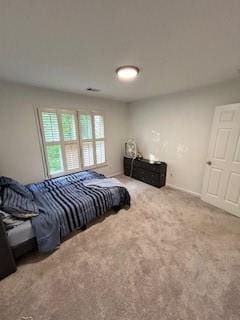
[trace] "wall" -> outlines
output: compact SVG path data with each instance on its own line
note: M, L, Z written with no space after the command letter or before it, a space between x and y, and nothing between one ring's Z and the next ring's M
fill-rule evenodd
M122 156L123 144L126 138L127 127L126 123L127 115L127 109L126 104L117 101L61 92L45 89L8 83L6 82L0 82L0 175L6 175L25 183L39 181L44 179L44 172L37 128L34 111L34 106L40 107L67 108L73 109L82 108L92 110L101 110L105 112L105 117L107 144L107 154L108 166L97 170L107 175L111 175L122 172Z
M122 147L126 137L137 137L138 146L146 158L152 157L154 159L166 161L168 165L168 184L197 193L201 192L202 180L207 153L210 130L215 106L224 104L240 102L240 81L232 81L227 83L213 86L206 88L144 100L132 103L127 108L126 104L112 100L67 93L51 90L2 82L0 82L0 175L10 176L24 183L42 180L44 177L44 173L33 106L61 108L86 108L104 110L106 116L107 152L108 166L99 170L107 175L111 175L122 171Z
M196 193L201 193L202 182L206 159L211 126L215 106L233 103L240 102L240 81L235 80L230 82L196 90L149 99L147 99L129 104L129 136L136 138L139 150L143 153L144 157L159 160L166 161L168 165L168 172L167 183L176 187Z

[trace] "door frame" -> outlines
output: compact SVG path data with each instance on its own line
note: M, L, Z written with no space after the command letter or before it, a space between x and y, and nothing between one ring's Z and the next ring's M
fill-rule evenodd
M240 110L240 103L233 103L235 104L222 105L215 108L211 127L209 143L208 148L207 156L204 169L203 184L202 182L201 199L204 201L225 211L238 217L240 217L240 211L238 215L238 213L230 211L228 207L223 205L222 206L215 204L217 203L212 203L206 198L206 194L208 186L209 180L210 171L212 167L208 164L209 160L211 162L213 161L212 156L213 149L216 142L215 140L215 136L216 126L219 120L217 117L217 113L224 109L224 112L227 108L232 109ZM239 123L240 121L240 112L239 113ZM240 125L239 127L239 136L240 134Z

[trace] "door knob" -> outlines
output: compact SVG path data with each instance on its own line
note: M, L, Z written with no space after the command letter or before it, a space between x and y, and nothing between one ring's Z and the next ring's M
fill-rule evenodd
M211 161L207 161L206 164L210 166L212 165L212 162Z

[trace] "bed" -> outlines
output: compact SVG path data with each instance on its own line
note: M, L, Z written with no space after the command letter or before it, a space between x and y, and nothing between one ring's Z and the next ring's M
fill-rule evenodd
M6 209L11 217L12 212L8 209L14 204L17 209L23 204L30 210L36 213L33 217L25 219L15 218L18 223L7 231L9 245L12 249L14 257L17 258L29 251L37 248L42 252L50 252L56 249L64 239L76 229L85 229L87 225L102 216L111 209L117 211L122 208L130 208L130 196L126 188L117 180L113 178L108 178L91 170L87 170L51 179L38 183L30 184L26 186L16 185L16 182L10 184L9 180L0 179L1 197L1 210ZM30 199L25 203L22 199L23 195Z

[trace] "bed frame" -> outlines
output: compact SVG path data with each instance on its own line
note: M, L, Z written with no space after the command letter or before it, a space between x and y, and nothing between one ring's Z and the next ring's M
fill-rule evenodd
M8 243L7 232L6 234L4 224L0 215L0 279L1 279L12 273L16 271L16 266L12 251Z

